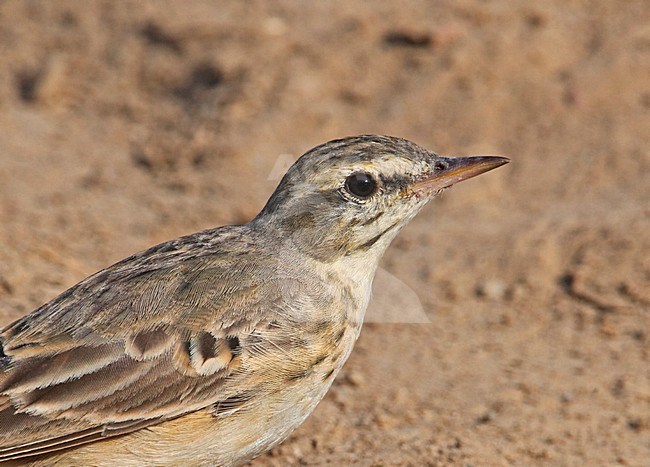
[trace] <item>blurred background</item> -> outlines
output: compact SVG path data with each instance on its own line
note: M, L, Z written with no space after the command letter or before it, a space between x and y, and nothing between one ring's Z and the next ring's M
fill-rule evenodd
M415 291L430 324L367 324L347 366L315 413L285 443L252 465L546 465L647 465L650 451L650 9L648 1L571 0L535 2L461 0L352 2L348 1L23 1L0 2L0 318L3 325L36 307L93 272L152 244L208 227L249 221L265 203L286 164L316 144L349 134L376 133L402 136L445 155L502 154L513 159L510 165L456 187L432 203L402 232L382 262L382 268Z

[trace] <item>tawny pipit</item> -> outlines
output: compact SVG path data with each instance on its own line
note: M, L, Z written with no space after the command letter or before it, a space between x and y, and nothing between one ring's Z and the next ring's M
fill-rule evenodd
M15 460L42 465L237 465L280 443L316 407L346 360L358 336L370 295L372 280L380 258L396 234L436 193L455 183L509 162L501 157L442 158L404 139L381 136L361 136L332 141L309 151L292 166L259 215L248 224L204 231L152 247L93 275L7 327L0 333L0 461Z

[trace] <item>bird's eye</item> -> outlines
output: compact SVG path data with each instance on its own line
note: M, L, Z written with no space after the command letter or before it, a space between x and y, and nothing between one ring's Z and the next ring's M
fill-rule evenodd
M373 177L366 173L354 173L346 178L345 183L345 187L348 192L360 198L367 198L375 192L377 187L377 183Z

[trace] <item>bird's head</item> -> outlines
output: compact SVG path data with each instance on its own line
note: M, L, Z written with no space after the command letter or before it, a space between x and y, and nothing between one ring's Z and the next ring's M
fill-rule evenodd
M400 229L434 196L447 187L495 168L508 162L507 158L490 156L449 158L439 156L407 140L387 136L366 135L334 140L316 147L304 154L288 171L264 208L253 222L273 228L284 238L293 242L304 252L321 261L333 261L342 256L372 253L379 258Z

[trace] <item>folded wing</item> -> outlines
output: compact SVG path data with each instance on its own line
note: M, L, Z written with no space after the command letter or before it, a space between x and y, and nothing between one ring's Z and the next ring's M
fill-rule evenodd
M256 288L266 280L263 257L254 263L260 272L248 273L244 281L238 271L247 264L245 258L233 263L232 255L222 253L219 241L212 247L206 242L197 250L197 242L190 237L159 246L128 259L92 276L37 310L5 328L0 336L0 461L42 454L126 433L238 397L233 382L246 376L242 342L260 323L262 313Z

